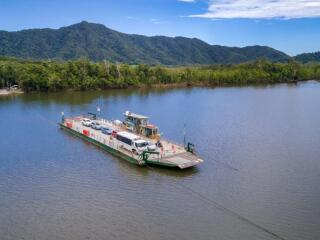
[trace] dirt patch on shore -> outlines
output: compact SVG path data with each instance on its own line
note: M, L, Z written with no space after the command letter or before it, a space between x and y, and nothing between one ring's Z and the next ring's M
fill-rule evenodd
M0 89L0 96L4 96L14 94L20 94L24 92L21 90L14 90Z

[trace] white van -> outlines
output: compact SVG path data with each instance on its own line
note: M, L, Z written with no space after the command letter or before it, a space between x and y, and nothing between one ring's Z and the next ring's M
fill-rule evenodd
M121 131L122 132L118 132L116 137L119 142L119 146L129 151L131 151L135 153L140 154L144 151L148 149L148 147L149 143L138 136L129 132Z

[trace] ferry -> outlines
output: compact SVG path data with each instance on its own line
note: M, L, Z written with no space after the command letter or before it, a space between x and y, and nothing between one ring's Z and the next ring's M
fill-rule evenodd
M189 142L182 145L168 140L162 139L157 126L149 123L149 117L127 111L124 113L125 121L116 120L112 121L98 117L97 114L91 113L79 116L67 117L62 112L62 118L59 126L63 129L99 147L112 154L130 162L142 166L147 165L151 165L185 169L199 164L204 161L196 155L194 144Z

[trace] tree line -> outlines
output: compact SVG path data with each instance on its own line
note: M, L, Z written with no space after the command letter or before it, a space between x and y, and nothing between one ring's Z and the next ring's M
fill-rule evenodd
M176 67L158 66L152 66L144 64L137 65L117 64L104 61L98 62L92 62L86 59L62 62L58 61L36 61L2 57L0 60L0 88L4 88L17 84L25 91L59 91L68 89L77 90L105 89L116 88L122 88L146 86L151 86L159 84L176 84L217 86L259 84L278 83L282 83L313 79L320 79L320 64L314 63L304 64L294 61L290 61L283 63L276 63L261 59L256 61L242 64L232 65L217 65Z

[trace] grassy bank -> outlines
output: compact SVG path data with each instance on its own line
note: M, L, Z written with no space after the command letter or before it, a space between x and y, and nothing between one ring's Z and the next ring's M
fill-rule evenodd
M301 64L297 62L277 63L272 63L264 60L260 60L250 63L235 65L218 65L202 66L174 67L118 64L114 64L106 62L91 62L85 59L65 62L49 61L36 61L6 58L0 58L0 88L4 88L11 85L18 84L25 91L57 91L70 89L75 90L103 89L136 87L151 86L221 86L240 85L257 84L280 83L312 79L320 79L320 64Z

